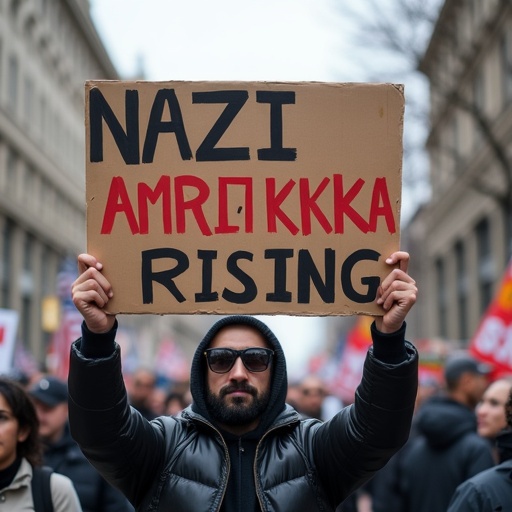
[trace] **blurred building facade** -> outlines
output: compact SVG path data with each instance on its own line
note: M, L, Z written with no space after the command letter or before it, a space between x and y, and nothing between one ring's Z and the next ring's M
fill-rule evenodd
M7 0L0 3L0 217L1 284L0 307L19 311L20 317L19 337L40 358L47 338L43 333L41 323L43 297L55 295L56 277L65 256L83 251L85 244L85 205L83 83L88 76L116 79L117 74L94 29L88 13L88 1Z
M1 0L0 5L0 296L0 308L17 310L20 316L19 339L42 363L51 334L42 330L43 299L56 295L57 275L66 258L74 258L86 249L85 230L85 183L84 82L89 79L115 79L119 78L91 20L89 0ZM154 319L158 325L153 329L153 318L147 316L127 319L128 324L138 326L150 338L157 339L163 331L170 331L172 336L195 346L204 332L204 326L213 323L212 318L198 320L191 317Z
M421 291L417 305L411 313L412 338L441 338L466 343L475 331L503 276L511 251L512 175L512 2L506 0L446 0L434 29L430 43L421 64L421 70L429 77L431 102L430 129L427 145L430 158L432 195L430 203L422 207L405 229L404 242L412 256L411 274L415 276Z

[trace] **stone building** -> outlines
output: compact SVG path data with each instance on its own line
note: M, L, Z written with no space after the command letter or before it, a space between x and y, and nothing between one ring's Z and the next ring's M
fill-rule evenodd
M115 79L119 78L91 20L89 0L1 0L0 5L0 308L13 309L20 313L18 340L42 363L51 334L43 330L42 318L44 298L55 296L57 274L66 258L76 259L76 255L85 250L85 191L84 82L88 79ZM184 351L190 353L212 319L131 317L122 322L140 328L152 342L168 332L188 346Z
M42 302L44 297L55 295L57 273L64 258L84 250L85 244L83 85L86 78L93 76L115 79L117 74L91 22L87 1L6 0L0 3L0 252L1 307L18 310L20 317L19 337L40 359L48 336L41 330Z
M503 276L511 251L512 175L512 3L508 0L445 0L427 50L421 63L421 70L429 77L431 102L430 129L427 146L430 158L432 195L430 202L419 210L406 229L404 238L413 258L411 272L417 280L421 291L417 305L411 315L411 336L418 338L435 337L466 343L475 331Z

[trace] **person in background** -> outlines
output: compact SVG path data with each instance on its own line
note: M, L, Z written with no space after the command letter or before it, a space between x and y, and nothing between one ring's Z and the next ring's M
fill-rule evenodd
M128 390L128 394L130 405L140 412L142 416L149 420L153 419L157 416L151 407L151 398L156 386L156 377L154 372L148 368L140 367L133 373Z
M299 411L299 404L301 396L300 385L300 381L295 379L288 381L287 390L286 403L288 404L298 411Z
M5 374L0 374L0 378L5 378L15 382L21 386L25 390L27 390L30 384L30 378L26 373L21 370L17 368L12 368Z
M479 435L489 440L493 447L495 454L495 460L498 461L498 457L497 448L495 444L496 439L503 429L507 428L507 420L505 407L512 387L512 378L500 378L490 384L476 408L477 424L477 431Z
M418 356L416 349L405 341L405 317L416 301L417 290L415 282L407 273L409 254L397 251L384 261L391 269L377 290L376 303L382 307L382 315L376 316L371 331L373 346L369 348L355 402L326 422L301 418L297 412L285 403L287 392L286 359L281 345L267 325L253 316L235 315L222 318L213 325L198 345L192 361L190 385L194 403L177 417L164 416L148 422L129 405L123 383L120 349L115 340L118 325L116 317L105 312L105 307L115 293L102 271L102 265L93 255L82 254L78 257L79 275L72 288L73 302L84 318L82 337L72 345L69 378L70 425L72 433L84 452L102 473L125 493L138 510L203 512L221 510L225 512L297 512L332 511L348 496L367 481L405 443L409 432L417 388Z
M165 414L165 403L168 392L164 385L159 385L154 387L148 399L147 403L150 414L154 417L160 416Z
M43 445L43 455L44 465L51 467L55 472L68 476L74 485L84 512L128 512L133 510L131 506L120 492L112 487L94 468L87 460L70 434L68 422L68 398L67 383L53 376L44 376L29 389L29 394L34 403L39 421L39 435Z
M297 388L298 392L295 401L295 405L299 413L306 417L320 419L325 421L329 419L337 413L343 406L342 401L337 397L329 393L325 382L317 374L308 374L299 381ZM287 396L290 397L290 389Z
M319 419L323 420L323 403L327 394L323 380L315 374L308 374L299 382L299 391L297 407L299 412L305 417Z
M402 461L417 433L416 423L419 411L425 401L439 394L440 390L440 384L438 380L428 375L421 375L420 371L418 387L418 391L415 404L414 416L409 439L403 448L392 457L385 467L382 468L366 486L371 497L372 506L371 508L372 512L408 512L404 507L403 499L401 491L402 474L404 470L402 466Z
M165 403L164 412L165 415L173 416L177 415L183 411L191 403L186 399L186 395L179 389L169 391L165 399Z
M480 400L488 384L488 376L492 368L477 361L468 354L455 354L447 359L444 369L444 378L446 385L446 394L433 397L422 404L415 421L416 435L407 446L407 450L401 457L400 497L403 501L400 510L419 512L445 511L457 486L472 476L494 465L492 451L487 440L478 435L475 407Z
M6 378L0 377L0 512L18 512L34 510L34 501L32 493L32 482L33 474L42 464L42 449L38 434L38 421L35 409L28 395L20 385ZM50 477L50 489L54 512L78 512L82 510L76 492L70 479L57 473L52 473Z
M186 408L191 403L189 386L188 382L177 382L156 385L153 390L148 401L149 408L153 416L156 417L164 415L176 415Z
M447 512L493 512L500 511L504 512L512 510L512 390L510 390L505 407L506 421L507 427L497 435L496 440L499 457L499 464L476 475L459 485L456 490L449 505Z

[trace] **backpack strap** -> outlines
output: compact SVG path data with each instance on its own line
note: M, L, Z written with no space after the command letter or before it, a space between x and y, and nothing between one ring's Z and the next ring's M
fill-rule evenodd
M33 467L33 473L31 485L32 487L32 494L35 512L54 512L50 483L51 474L53 472L51 468L45 466L41 467Z

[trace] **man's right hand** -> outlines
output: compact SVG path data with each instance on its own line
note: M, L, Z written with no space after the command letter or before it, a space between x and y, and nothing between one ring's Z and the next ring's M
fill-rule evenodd
M89 330L94 333L102 333L110 331L114 325L115 321L115 315L108 314L103 309L113 296L112 288L109 282L101 272L103 266L94 256L87 254L80 254L78 257L78 264L79 276L72 285L72 299L75 306L82 315Z

